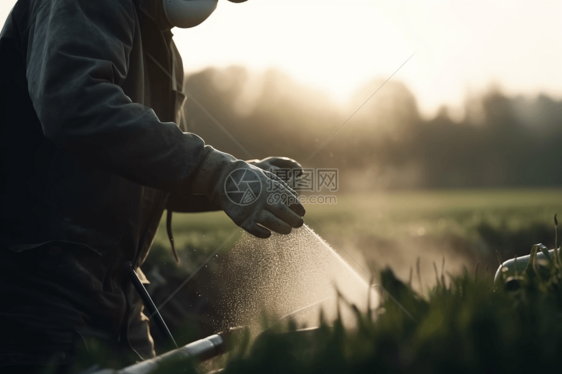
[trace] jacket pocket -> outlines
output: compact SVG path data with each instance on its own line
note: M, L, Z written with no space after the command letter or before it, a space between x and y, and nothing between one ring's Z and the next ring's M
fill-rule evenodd
M74 291L82 296L99 293L103 287L103 281L107 272L101 254L97 251L85 245L76 243L62 242L50 242L32 251L35 252L34 261L34 269L36 274L43 278L56 284L60 285L61 289L66 289L71 293Z

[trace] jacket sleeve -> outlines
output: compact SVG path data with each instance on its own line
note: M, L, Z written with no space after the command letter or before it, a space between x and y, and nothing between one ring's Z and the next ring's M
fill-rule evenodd
M176 194L171 194L167 202L166 209L173 212L182 213L197 213L217 211L222 210L219 206L211 202L206 196L202 195L198 195L180 196Z
M193 134L183 132L173 123L161 122L152 109L131 101L119 86L126 78L137 25L136 11L131 0L51 0L44 2L37 15L34 29L30 32L27 65L28 89L44 135L58 146L75 157L83 158L139 184L175 193L185 194L190 179L208 152L202 139Z

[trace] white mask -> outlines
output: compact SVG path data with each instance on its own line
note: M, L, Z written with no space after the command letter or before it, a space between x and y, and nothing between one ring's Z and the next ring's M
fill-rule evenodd
M182 28L189 28L194 27L200 24L208 18L213 13L217 6L218 0L163 0L164 4L164 11L166 17L172 26Z

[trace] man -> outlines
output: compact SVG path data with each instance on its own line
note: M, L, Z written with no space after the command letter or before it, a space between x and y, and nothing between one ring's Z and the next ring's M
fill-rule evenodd
M267 238L271 230L286 234L303 223L304 208L297 202L291 205L269 204L270 186L277 192L293 197L295 192L271 173L205 145L200 137L180 130L179 112L184 99L182 62L169 31L173 26L194 27L209 16L217 5L216 0L19 0L6 21L0 39L0 127L1 131L0 250L0 371L26 372L47 364L72 365L77 344L92 337L104 340L118 349L134 352L142 359L153 357L154 351L141 301L123 269L123 264L129 260L137 270L146 257L164 209L188 212L215 208L222 209L237 224L255 236ZM232 172L250 175L262 188L245 204L226 194ZM286 159L271 158L255 164L264 168L275 166L300 167L296 162Z

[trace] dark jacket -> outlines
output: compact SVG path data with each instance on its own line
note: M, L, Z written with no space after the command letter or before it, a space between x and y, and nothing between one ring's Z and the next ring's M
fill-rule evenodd
M41 312L49 315L49 329L99 331L119 339L136 325L140 343L134 349L145 358L153 353L138 298L123 277L122 264L131 260L136 268L145 260L170 193L185 196L198 167L208 152L202 139L178 128L180 107L185 98L176 82L183 82L182 63L169 31L161 31L156 21L143 11L143 5L131 0L19 0L5 23L0 40L0 251L4 251L5 265L12 261L14 269L26 255L38 264L34 271L19 277L0 274L0 296L11 301L0 306L0 329L6 327L12 319L26 329L25 315L32 319ZM48 300L39 301L30 293L31 302L22 303L13 287L17 285L19 296L46 278L43 292L52 293ZM56 317L62 309L68 313L64 325ZM10 344L5 335L0 338L0 365L2 361L2 344ZM48 254L60 256L60 260L53 260Z

